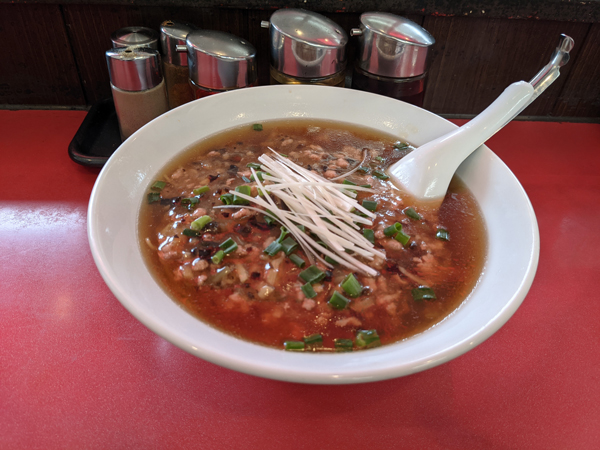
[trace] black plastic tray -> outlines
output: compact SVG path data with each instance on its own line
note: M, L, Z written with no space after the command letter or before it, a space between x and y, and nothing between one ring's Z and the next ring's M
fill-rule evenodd
M97 102L92 106L68 147L68 153L72 160L82 165L96 167L103 166L108 159L120 145L122 143L114 103L112 99L107 99Z

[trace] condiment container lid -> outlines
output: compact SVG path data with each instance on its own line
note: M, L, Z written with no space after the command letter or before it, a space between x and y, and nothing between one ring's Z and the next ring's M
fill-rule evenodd
M157 50L158 48L158 32L151 28L132 26L134 27L126 27L116 31L111 34L111 38L114 48L131 47L148 47Z
M160 37L161 48L164 61L179 66L188 66L187 52L177 50L177 46L186 46L186 38L189 33L197 28L195 25L166 20L161 24L160 31L161 32Z
M186 40L190 80L199 86L211 89L229 89L245 87L254 84L257 78L256 57L256 50L254 46L245 40L225 32L210 30L196 30L189 33Z
M357 54L357 63L360 68L373 74L393 78L407 78L421 75L427 71L430 57L430 50L435 41L432 35L419 25L405 18L388 13L374 12L362 13L360 19L361 23L360 28L351 30L351 35L360 37Z
M316 78L329 76L344 70L346 66L346 45L348 41L348 35L341 27L331 20L317 13L300 9L280 9L272 14L269 22L262 22L261 26L270 28L270 55L271 65L277 70L288 75L306 78Z
M106 51L106 56L111 83L113 86L126 91L143 91L154 87L160 84L163 80L160 55L158 51L150 48L130 47L125 48L114 48Z

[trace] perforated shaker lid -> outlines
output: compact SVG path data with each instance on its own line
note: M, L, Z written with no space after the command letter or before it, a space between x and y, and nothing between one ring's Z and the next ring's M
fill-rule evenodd
M163 80L160 55L158 51L148 48L126 47L128 48L114 48L106 51L106 56L111 84L120 89L128 91L143 91L155 87Z
M404 78L417 76L426 72L429 64L431 46L436 42L433 36L418 24L405 18L388 13L374 12L367 12L360 16L361 23L360 28L351 30L351 36L359 36L359 42L357 56L357 63L363 70L377 75L396 78Z
M300 9L281 9L272 14L269 22L262 22L261 26L269 28L270 36L270 55L271 65L280 72L293 76L307 78L317 78L332 75L346 68L346 45L348 41L348 35L340 26L326 17L317 13Z
M147 47L158 50L158 32L151 28L134 26L132 27L126 27L116 31L111 34L111 39L114 48L131 47Z

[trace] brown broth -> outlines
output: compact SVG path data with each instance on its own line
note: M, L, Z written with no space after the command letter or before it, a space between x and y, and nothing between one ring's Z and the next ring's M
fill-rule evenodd
M394 136L337 123L297 120L264 123L262 132L248 127L227 131L198 143L169 164L158 178L168 183L161 193L161 202L141 205L139 230L140 242L148 267L169 295L191 313L208 324L240 338L281 349L285 341L302 339L313 334L323 335L323 350L334 349L334 339L355 339L359 330L376 330L383 345L410 337L437 324L459 307L473 289L482 271L487 243L484 222L473 196L459 179L454 179L438 213L423 205L416 205L385 181L372 176L372 170L384 170L411 150L411 146L398 150ZM244 181L250 175L246 165L267 151L266 146L272 147L305 167L330 177L347 172L361 162L363 148L369 148L369 174L355 172L347 178L358 184L369 184L380 191L376 194L360 193L358 198L378 201L377 217L372 228L376 236L376 246L386 252L388 258L369 264L381 273L377 278L355 273L364 290L358 298L349 298L339 286L341 281L350 271L340 265L328 271L326 281L314 285L317 296L310 300L304 296L298 274L310 265L302 249L296 251L308 264L301 270L282 252L272 257L262 252L268 243L280 235L280 226L267 226L262 214L239 217L236 209L212 209L222 204L219 197L239 185L255 185ZM194 218L208 214L213 220L198 237L188 237L182 234ZM234 238L239 249L216 264L209 259L227 238ZM399 221L411 239L406 246L383 234L383 229ZM210 189L193 208L181 204L181 198L192 197L192 190L206 184ZM336 311L327 303L335 289L351 300L348 308ZM433 288L437 299L414 301L411 291L422 285ZM443 241L435 238L439 227L449 231L450 241ZM410 206L421 215L422 220L411 219L403 213ZM276 288L265 297L266 285Z

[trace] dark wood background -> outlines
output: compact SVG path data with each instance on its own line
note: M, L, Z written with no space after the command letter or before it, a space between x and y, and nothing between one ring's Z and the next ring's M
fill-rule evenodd
M324 0L320 2L261 1L163 0L114 0L113 5L103 1L47 0L33 2L0 0L0 40L5 48L0 63L0 108L85 108L99 100L110 97L110 88L104 53L111 46L110 33L122 27L136 25L157 28L166 19L190 22L202 28L226 31L247 39L258 48L259 84L268 84L268 31L260 27L261 20L267 20L276 8L284 6L304 7L321 13L331 18L347 31L358 26L361 11L384 10L410 18L425 27L436 39L424 107L436 113L453 116L478 114L512 82L531 79L549 59L561 33L569 34L576 42L569 64L562 69L560 78L522 114L545 120L600 121L600 1L596 0L576 4L567 0L537 0L526 3L512 0L467 3L426 0L411 2L385 0L374 5L366 1ZM349 53L353 59L355 40L351 38Z

